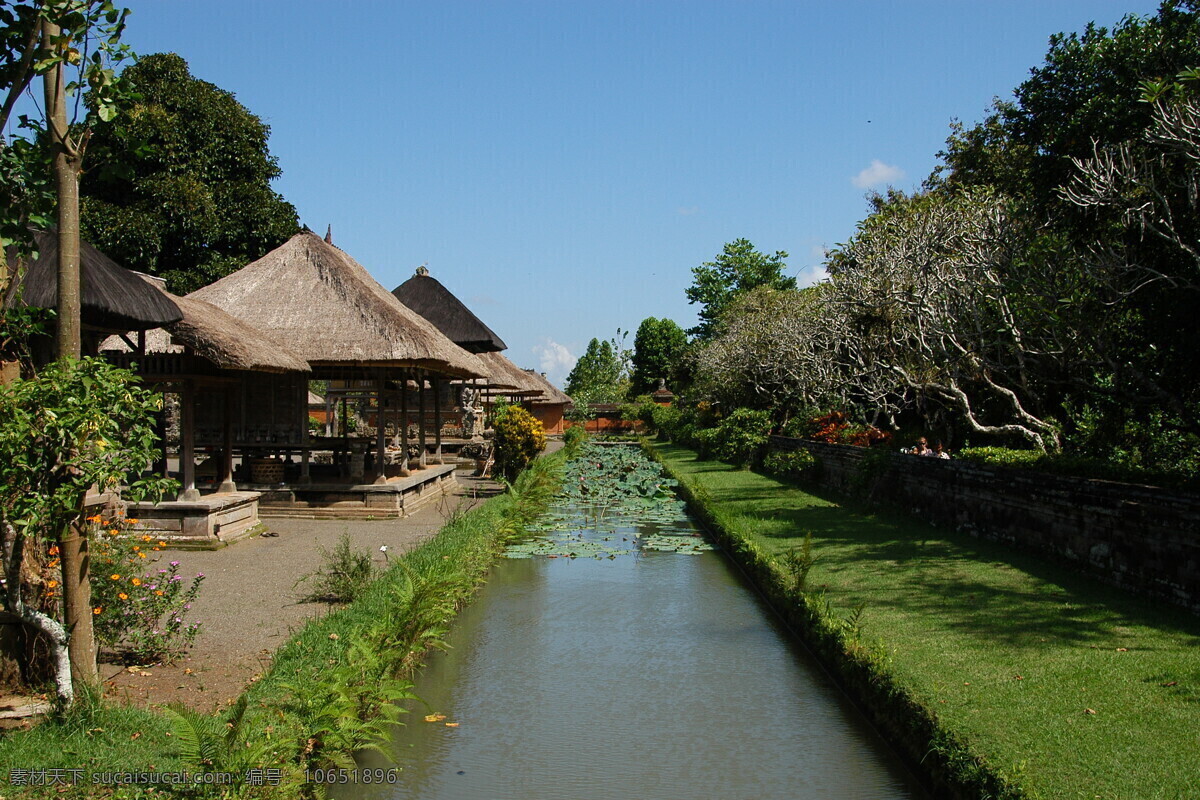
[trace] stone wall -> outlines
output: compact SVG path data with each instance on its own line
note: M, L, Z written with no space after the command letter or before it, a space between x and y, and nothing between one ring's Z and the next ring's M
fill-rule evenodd
M914 456L772 436L771 447L782 450L808 449L820 462L814 478L821 487L908 513L933 524L1047 555L1092 574L1109 583L1184 606L1200 614L1200 496L1158 488Z

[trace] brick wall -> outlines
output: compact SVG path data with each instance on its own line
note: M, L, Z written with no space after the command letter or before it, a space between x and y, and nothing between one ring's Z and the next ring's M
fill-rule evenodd
M906 512L928 522L1053 557L1092 574L1109 583L1184 606L1200 614L1200 496L1158 488L893 453L867 455L867 449L772 436L771 447L783 450L807 449L820 461L816 481L821 487Z

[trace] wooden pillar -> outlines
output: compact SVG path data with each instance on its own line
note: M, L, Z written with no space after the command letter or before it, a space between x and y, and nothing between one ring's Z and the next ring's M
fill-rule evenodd
M328 382L326 386L325 407L325 418L324 422L325 430L325 437L332 437L334 434L334 416L333 403Z
M406 477L410 475L408 449L408 399L407 374L401 376L401 404L399 424L400 428L399 434L401 445L400 476Z
M440 397L440 386L437 379L431 379L431 384L433 393L435 420L435 439L436 447L435 451L436 461L439 465L445 463L442 447L442 415Z
M423 469L427 464L426 441L426 412L425 381L423 373L418 373L418 378L417 382L418 388L419 417L418 424L419 450L419 467Z
M179 457L180 461L181 491L176 499L182 501L196 501L200 499L200 494L195 485L194 440L194 415L195 390L191 380L184 380L180 397L181 413L180 427L181 431Z
M386 442L384 412L384 402L385 382L381 377L377 382L376 398L377 402L376 429L376 455L377 477L374 484L387 484L386 467Z
M237 488L233 478L233 438L232 433L233 397L234 387L227 387L224 392L223 437L223 446L221 462L221 481L217 489L217 493L229 493L236 492Z
M155 431L161 451L161 456L154 464L152 468L153 473L164 478L169 476L169 469L167 457L167 432L166 415L167 397L166 384L161 384L162 392L162 409L155 416Z
M297 484L302 485L311 484L310 463L312 437L308 422L308 381L301 376L298 380L299 384L298 390L303 399L301 405L302 412L301 443L302 448L301 455L301 469ZM328 420L328 412L325 419Z

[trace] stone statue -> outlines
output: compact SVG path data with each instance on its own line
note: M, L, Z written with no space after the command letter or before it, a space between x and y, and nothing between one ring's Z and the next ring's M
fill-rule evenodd
M469 386L463 385L459 395L459 406L462 416L463 434L465 438L474 439L482 435L484 416L484 410L476 405L479 394L477 390Z

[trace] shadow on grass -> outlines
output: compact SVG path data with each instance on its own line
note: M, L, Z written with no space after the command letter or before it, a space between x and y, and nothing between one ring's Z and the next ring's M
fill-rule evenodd
M669 448L671 458L705 485L711 497L748 524L767 545L781 550L799 544L807 530L813 533L818 572L835 582L829 600L841 606L837 595L843 592L862 600L911 614L935 617L951 630L1003 646L1033 647L1049 645L1117 646L1140 635L1127 629L1137 627L1153 629L1175 641L1174 647L1200 647L1200 619L1186 611L1144 600L1040 556L923 523L912 518L876 513L857 503L807 486L801 487L715 462L699 461L685 449ZM1195 686L1194 679L1179 682Z

